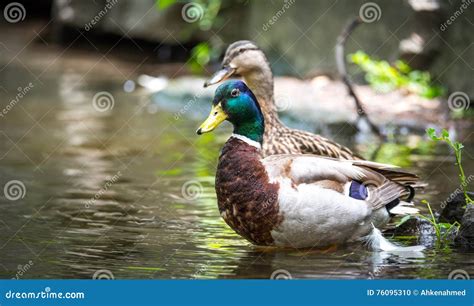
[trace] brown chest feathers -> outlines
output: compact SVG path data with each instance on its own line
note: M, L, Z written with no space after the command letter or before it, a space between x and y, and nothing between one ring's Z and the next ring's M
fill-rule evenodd
M219 210L221 215L228 225L239 234L248 240L258 245L270 245L274 242L271 233L272 230L281 223L283 217L279 214L278 195L279 184L273 184L269 182L268 176L263 166L260 161L260 156L258 150L239 139L232 137L227 142L222 150L219 161L216 177L216 190Z

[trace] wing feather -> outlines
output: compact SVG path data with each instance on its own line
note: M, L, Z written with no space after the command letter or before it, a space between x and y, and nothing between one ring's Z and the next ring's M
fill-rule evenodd
M391 202L404 196L408 193L407 186L410 186L418 181L418 176L413 174L399 169L395 166L366 161L341 160L313 155L302 155L289 154L285 155L276 155L270 156L262 160L269 174L270 178L274 180L280 177L289 178L296 185L305 183L322 185L340 192L340 186L353 180L360 182L369 189L369 197L365 200L374 209L378 209L386 205ZM331 181L332 183L320 183L323 181Z

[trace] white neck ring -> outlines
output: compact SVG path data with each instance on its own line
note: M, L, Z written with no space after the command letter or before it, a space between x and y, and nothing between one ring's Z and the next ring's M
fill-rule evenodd
M235 135L234 133L230 136L236 138L243 141L248 144L252 146L258 148L256 149L261 149L261 144L258 142L251 139L247 137L242 135L236 134Z

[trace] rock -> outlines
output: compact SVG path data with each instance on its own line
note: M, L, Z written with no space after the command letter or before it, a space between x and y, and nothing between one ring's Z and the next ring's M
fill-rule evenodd
M461 225L458 232L454 231L447 236L447 241L452 241L457 246L462 248L471 250L474 249L474 205L468 205L465 209L466 203L464 193L460 192L442 204L443 209L438 218L438 222L443 223L452 223L457 222ZM392 230L390 233L396 236L418 236L418 243L428 247L434 246L436 242L436 233L432 224L426 220L414 217ZM474 192L468 192L469 197L474 197Z
M454 240L456 245L468 249L474 249L474 205L468 205L465 209L466 203L465 197L463 192L458 192L451 200L451 198L446 202L439 218L439 222L453 223L456 222L460 223L461 225L457 235ZM471 198L474 197L474 192L468 192L468 194Z
M399 226L395 228L392 233L395 236L414 236L418 237L418 243L426 247L431 247L435 244L436 240L436 234L435 230L433 226L429 221L422 219L418 217L413 217Z
M461 226L458 233L457 237L455 239L455 243L461 247L466 249L473 250L474 248L474 205L468 205L466 209L463 217L461 221Z
M442 203L441 206L443 209L440 214L439 221L440 222L450 223L457 222L461 223L465 212L464 206L466 205L464 194L462 191L456 194L453 198L449 198L447 201ZM471 197L474 196L474 193L468 193Z

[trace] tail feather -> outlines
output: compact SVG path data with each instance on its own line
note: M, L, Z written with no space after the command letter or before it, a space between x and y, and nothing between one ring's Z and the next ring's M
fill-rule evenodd
M400 201L400 203L389 210L389 213L395 215L410 215L417 214L420 212L419 209L415 208L413 203L406 202L402 201Z
M418 252L423 251L425 247L420 245L407 247L399 246L389 241L382 235L381 231L374 227L371 233L363 238L363 241L368 245L369 249L376 251L397 252Z

